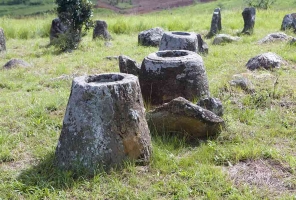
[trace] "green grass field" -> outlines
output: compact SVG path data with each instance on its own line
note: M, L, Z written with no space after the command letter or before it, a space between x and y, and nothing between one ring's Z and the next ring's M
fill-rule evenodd
M126 55L140 62L150 53L158 50L154 47L143 47L137 45L137 35L139 31L158 26L168 30L191 31L201 33L204 37L209 30L213 9L218 6L222 6L222 33L235 35L243 29L242 8L245 6L242 1L225 0L142 15L121 15L105 10L96 10L93 19L103 19L108 23L110 32L113 38L111 47L106 47L101 40L92 41L92 31L84 38L79 48L71 53L60 53L53 47L48 47L51 20L56 17L52 14L18 19L9 17L0 17L0 26L4 29L7 40L7 52L0 54L0 67L13 58L20 58L30 63L32 67L0 71L0 199L218 199L296 199L296 156L295 152L296 140L296 46L291 46L286 41L260 45L256 42L270 33L279 31L284 15L295 11L296 5L294 1L279 1L269 10L257 10L255 29L253 36L243 36L239 42L220 46L211 45L212 39L205 39L209 46L209 54L203 57L208 77L211 95L221 99L225 109L223 118L227 124L224 131L215 139L200 141L194 145L185 143L181 138L170 137L165 133L152 133L153 151L151 163L145 167L129 163L121 170L114 170L108 173L98 172L94 177L78 176L70 172L59 171L53 165L53 157L62 126L62 122L70 92L71 82L73 76L106 72L119 72L118 61L103 59L108 56ZM280 69L272 71L261 70L250 72L244 66L251 57L269 51L277 53L289 63ZM249 179L237 173L234 180L232 171L245 161L252 162L259 161L270 167L271 179L265 180L263 175L248 173ZM254 83L255 93L251 94L228 85L233 75L243 73ZM262 179L265 184L256 184L250 180ZM292 30L285 33L296 38ZM279 84L274 84L277 77Z

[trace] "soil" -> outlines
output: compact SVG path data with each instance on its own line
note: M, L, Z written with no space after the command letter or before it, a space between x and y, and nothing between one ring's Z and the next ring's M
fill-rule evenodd
M228 168L228 172L231 178L236 186L242 186L247 185L255 187L261 191L261 192L266 191L268 198L266 199L273 198L276 196L280 196L284 193L294 193L296 189L294 184L292 180L295 178L292 173L293 170L286 164L281 163L275 160L270 159L264 160L258 159L260 160L248 160L244 162L241 162L235 165Z
M186 6L190 5L194 3L194 0L162 0L161 2L158 0L133 0L133 8L126 9L122 9L115 6L113 6L101 0L98 0L96 7L103 8L105 8L113 10L117 12L128 14L136 14L152 12L153 11L167 9L175 7ZM200 2L207 2L212 1L214 0L200 0Z

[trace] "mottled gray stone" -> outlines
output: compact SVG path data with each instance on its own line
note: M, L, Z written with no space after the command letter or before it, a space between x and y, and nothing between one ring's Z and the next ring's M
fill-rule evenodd
M198 44L197 37L195 33L185 32L181 32L175 31L173 32L165 32L162 37L160 42L159 51L168 50L187 50L195 52L197 52L198 48Z
M290 29L294 29L294 32L296 32L296 13L291 13L293 14L288 14L284 16L281 27L281 30L286 31L284 30Z
M12 59L6 63L3 67L5 69L9 69L18 67L27 68L25 67L30 67L31 65L25 61L21 59Z
M119 56L119 68L121 73L133 74L134 75L138 76L139 74L140 67L138 63L127 56L123 55Z
M221 17L221 10L220 8L216 8L213 13L211 24L210 32L208 33L206 37L209 38L213 37L215 35L222 30Z
M138 35L138 43L139 45L148 46L158 46L163 35L164 31L162 28L158 27L154 28L140 32Z
M213 45L218 45L222 44L235 42L240 40L240 37L235 36L235 37L225 34L220 34L216 36L213 41Z
M197 34L196 37L197 35L198 45L198 53L201 53L208 54L209 49L207 43L202 39L201 34Z
M290 37L284 33L280 32L276 33L273 33L269 34L265 37L257 42L260 44L267 43L278 41L285 41L290 40L288 39L292 37Z
M256 9L253 7L248 7L243 10L242 14L244 21L244 27L242 31L243 34L246 34L251 35L253 32L255 23Z
M249 93L253 93L255 91L254 88L253 84L251 83L249 79L245 77L240 74L235 74L234 76L233 74L233 79L229 82L231 86L238 87L245 91Z
M292 38L291 42L290 40L290 45L296 45L296 38Z
M59 18L56 18L52 20L52 22L50 32L50 44L54 43L55 39L57 39L58 38L60 34L65 34L67 30L68 29L66 25L63 24Z
M4 51L6 51L6 43L5 36L4 32L2 28L0 28L0 53Z
M218 134L221 130L224 125L224 120L212 112L201 107L181 97L177 97L179 98L174 99L168 103L161 105L163 106L158 107L147 114L148 123L151 130L156 130L158 134L173 132L174 134L181 133L189 140L192 140L200 138L206 138L210 136L214 136Z
M99 168L109 169L112 167L121 166L125 160L133 160L145 164L149 162L151 151L151 143L150 134L145 117L145 111L139 84L137 77L133 75L120 73L113 73L111 74L102 74L90 76L82 76L74 78L66 111L64 118L62 130L56 150L55 157L55 163L60 169L73 170L82 169L88 173L92 173Z
M281 57L274 53L270 52L266 53L264 53L259 55L252 58L247 62L246 66L249 70L253 70L261 68L269 69L280 68L281 65L286 63Z
M95 21L95 24L93 32L93 39L100 38L102 38L106 40L110 40L111 38L111 36L109 32L108 31L108 27L106 22L104 21L99 20Z
M200 99L197 104L197 105L214 113L219 116L223 116L223 107L222 103L218 98L208 97L206 98Z
M155 105L170 101L175 98L180 96L185 98L191 100L209 95L209 91L207 77L202 57L195 53L190 51L180 50L168 50L149 54L142 62L139 78L143 97L145 101Z

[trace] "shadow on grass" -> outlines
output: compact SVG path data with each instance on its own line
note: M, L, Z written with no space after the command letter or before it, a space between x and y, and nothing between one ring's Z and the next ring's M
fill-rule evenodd
M63 171L57 168L54 164L54 153L50 153L37 165L24 171L18 176L17 180L21 183L15 189L22 193L29 194L35 193L37 191L58 190L68 189L73 187L75 183L76 184L83 181L88 178L91 178L86 175L82 174L74 173L71 171Z

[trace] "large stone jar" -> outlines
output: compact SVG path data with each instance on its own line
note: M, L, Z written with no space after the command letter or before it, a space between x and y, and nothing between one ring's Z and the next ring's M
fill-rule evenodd
M144 164L149 162L151 151L151 143L150 134L145 117L145 111L139 84L137 77L130 74L115 73L111 74L102 74L91 76L83 76L74 78L72 85L71 93L64 118L62 131L60 136L55 155L57 166L63 169L77 170L81 168L90 173L99 168L109 169L112 167L119 166L126 160L133 160Z
M197 52L198 48L198 42L197 37L195 33L185 32L165 32L162 37L160 42L159 51L166 50L187 50L195 52Z
M167 50L149 54L143 61L141 67L139 77L143 97L146 102L156 105L171 101L173 99L179 97L183 97L188 100L192 100L197 98L209 96L207 77L202 57L195 53L190 51L180 50Z

